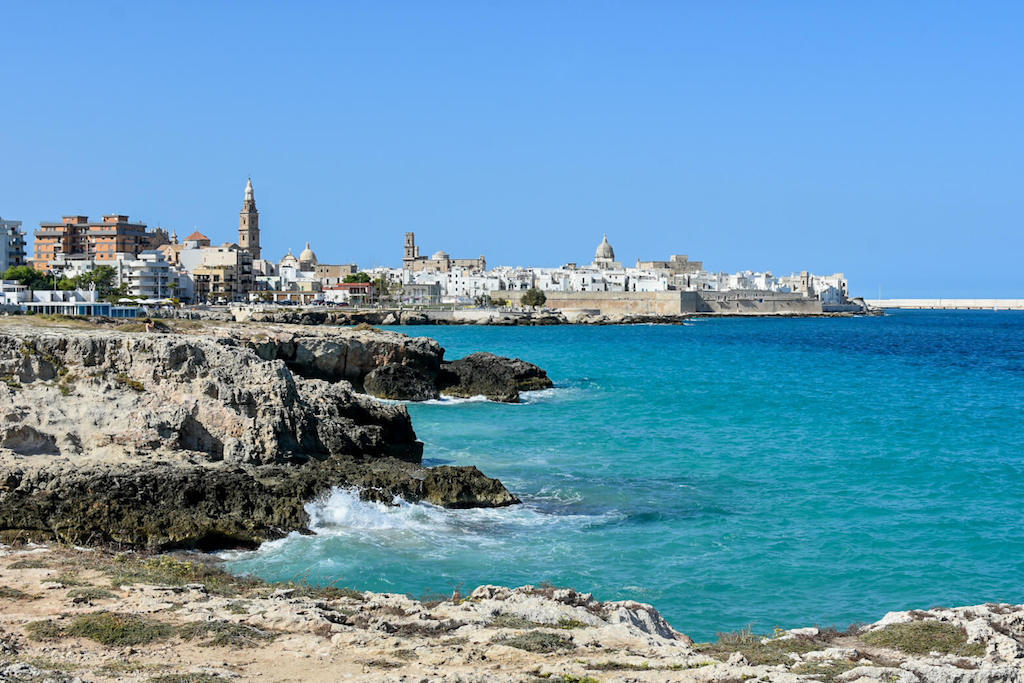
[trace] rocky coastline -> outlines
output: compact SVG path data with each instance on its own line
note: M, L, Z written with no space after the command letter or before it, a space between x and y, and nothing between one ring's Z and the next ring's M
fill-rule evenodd
M698 643L673 628L653 606L631 601L603 602L569 588L480 586L468 593L414 596L293 582L271 583L224 573L215 557L194 551L231 548L249 549L292 532L311 533L307 504L339 487L356 488L363 498L390 504L396 497L453 508L514 506L516 495L474 467L423 467L422 450L405 405L375 399L369 394L406 401L481 394L498 401L519 401L519 393L552 385L544 370L525 361L481 353L450 361L436 341L366 328L174 320L152 324L35 316L0 319L0 680L103 681L331 680L398 681L786 681L996 683L1024 681L1024 605L996 604L891 612L875 623L840 630L815 626L757 634L750 630L721 634L715 642Z
M614 325L681 325L696 319L733 317L790 318L813 318L853 317L864 315L883 315L882 311L873 309L864 312L786 313L691 313L676 315L632 314L604 314L580 312L566 312L551 310L479 311L473 316L454 316L452 311L407 309L343 310L320 307L284 308L221 307L202 309L176 309L158 313L168 319L204 320L222 322L251 322L280 324L353 326L358 324L415 326L446 325L520 326L585 325L593 326Z
M366 384L393 399L422 400L443 394L483 394L500 401L519 401L519 391L551 385L544 371L526 362L483 354L448 362L436 341L376 330L291 329L250 325L158 327L149 332L134 331L144 324L27 317L4 318L0 335L0 542L53 541L75 544L109 544L156 549L251 547L294 531L308 532L307 503L335 487L356 488L364 498L390 503L396 497L448 507L496 507L519 503L503 485L472 467L422 467L422 449L405 406L385 403L363 393ZM413 384L387 381L396 371Z
M1011 683L1024 678L1024 605L997 604L891 612L875 623L840 630L812 626L758 635L749 630L722 634L713 642L697 643L676 630L650 605L629 601L603 602L574 590L547 585L510 588L483 585L466 594L412 596L292 583L275 584L226 574L205 557L193 554L155 555L65 548L1 547L0 560L0 680L41 681L213 681L226 680L317 681L583 682L614 681L781 681Z

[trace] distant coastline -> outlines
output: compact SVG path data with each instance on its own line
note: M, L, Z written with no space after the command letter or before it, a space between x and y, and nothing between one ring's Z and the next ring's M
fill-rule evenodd
M770 312L711 312L674 314L626 313L603 314L585 311L519 310L475 308L453 309L357 309L341 310L321 307L235 306L167 310L155 313L154 317L232 322L246 322L341 326L365 324L374 326L405 325L475 325L514 326L655 324L676 325L699 319L714 318L817 318L850 317L882 314L881 310L829 312L794 312L790 311Z

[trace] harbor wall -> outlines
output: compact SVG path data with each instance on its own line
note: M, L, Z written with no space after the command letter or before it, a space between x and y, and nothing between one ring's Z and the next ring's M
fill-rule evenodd
M742 290L725 292L697 291L677 291L659 292L546 292L546 307L566 311L585 311L603 315L630 314L666 316L705 313L716 313L760 315L777 313L784 314L814 314L823 312L821 301L816 298L806 298L799 294L752 290Z
M873 299L866 302L873 308L892 309L920 309L953 310L991 309L1000 310L1024 310L1024 299Z

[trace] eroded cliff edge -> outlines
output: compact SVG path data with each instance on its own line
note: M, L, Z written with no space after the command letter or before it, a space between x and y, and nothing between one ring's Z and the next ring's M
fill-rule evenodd
M280 330L204 330L198 334L154 334L76 327L45 328L24 321L4 321L0 332L0 541L57 539L74 543L117 543L155 548L253 546L295 530L306 531L309 520L304 505L333 486L357 487L364 497L390 502L395 496L450 507L504 506L519 502L502 484L471 467L421 467L422 450L405 406L384 404L354 390L370 371L389 364L412 367L430 377L429 368L442 369L444 351L435 342L375 331L333 331L301 339Z

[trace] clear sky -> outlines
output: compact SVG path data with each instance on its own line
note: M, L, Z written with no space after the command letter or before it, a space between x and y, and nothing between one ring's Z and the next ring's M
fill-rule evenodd
M444 249L456 257L486 256L490 265L553 265L589 261L604 232L626 264L685 252L711 270L846 272L854 294L894 296L1024 296L1024 2L600 2L485 2L44 2L0 1L0 217L24 220L27 231L65 214L120 212L188 234L196 227L216 241L235 241L246 176L253 176L265 255L275 259L310 242L322 261L398 266L404 232L413 229L424 254Z

